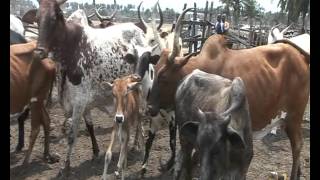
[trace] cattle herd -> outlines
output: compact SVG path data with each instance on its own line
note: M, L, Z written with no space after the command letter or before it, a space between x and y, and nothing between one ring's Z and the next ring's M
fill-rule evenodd
M10 122L18 120L19 136L16 151L21 151L24 146L24 122L31 111L31 132L29 146L22 167L27 165L42 124L44 132L44 159L49 163L59 162L60 156L50 151L50 118L46 108L50 104L52 87L57 84L59 101L64 110L65 121L72 123L67 132L68 147L63 167L57 176L68 178L71 170L72 156L77 139L80 121L83 117L92 142L93 158L97 158L100 151L95 135L91 111L94 107L114 117L110 145L105 149L104 170L100 172L102 180L108 179L107 172L112 156L113 147L117 136L120 146L120 154L115 174L122 179L126 179L128 148L130 131L135 130L134 144L140 150L145 152L141 169L142 174L146 172L151 147L160 121L168 121L169 127L171 157L166 164L158 164L166 171L173 169L173 179L192 179L192 169L195 161L200 164L200 180L222 179L239 180L245 179L253 154L253 132L260 131L270 124L272 119L282 111L286 112L285 120L281 122L290 140L292 152L291 180L298 180L300 175L300 154L303 143L301 125L304 112L309 99L310 71L310 34L303 34L289 39L283 38L283 34L288 28L281 32L275 26L271 29L268 39L269 44L248 49L236 50L227 48L228 40L227 36L214 34L207 39L200 51L183 56L180 36L184 15L193 8L185 9L178 18L173 32L166 32L161 29L163 15L158 1L152 9L152 21L150 26L141 18L140 11L142 1L138 7L139 22L117 23L113 21L116 11L109 17L101 16L96 8L94 14L87 16L81 8L65 19L60 6L67 0L40 0L38 9L29 10L22 19L23 22L38 23L38 39L30 41L26 39L23 24L16 16L10 14ZM141 116L149 117L150 127L146 141ZM95 14L102 23L94 26L89 19ZM178 131L181 149L176 153L176 139ZM161 23L156 28L155 17L159 11ZM111 103L114 105L114 113L109 112L106 106Z

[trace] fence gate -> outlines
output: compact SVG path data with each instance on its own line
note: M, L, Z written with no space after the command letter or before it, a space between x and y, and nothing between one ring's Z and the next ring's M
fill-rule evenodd
M211 2L210 9L209 11L208 8L208 1L206 1L206 5L204 10L199 10L197 9L197 5L198 4L194 3L194 9L189 11L193 14L187 13L185 16L185 20L182 21L182 25L183 27L181 35L182 40L183 44L183 47L188 48L188 52L187 54L198 51L202 48L202 46L205 41L212 33L212 24L210 23L212 19L213 13L213 2ZM187 4L184 4L184 6L183 10L187 9Z

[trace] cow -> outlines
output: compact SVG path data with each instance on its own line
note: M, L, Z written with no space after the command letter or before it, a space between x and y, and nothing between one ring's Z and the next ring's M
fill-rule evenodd
M130 74L132 73L135 65L141 55L152 48L145 41L145 36L142 30L133 23L123 23L106 28L100 29L95 29L87 25L87 18L83 10L77 10L82 12L79 22L83 22L83 24L79 24L72 21L65 21L61 10L59 6L67 0L41 0L38 11L39 15L37 20L39 28L39 36L37 46L34 52L35 57L39 60L46 58L49 52L53 53L57 62L61 67L59 74L62 78L60 84L61 90L59 90L60 96L60 101L66 113L65 114L67 119L71 118L72 124L68 137L68 149L65 161L64 169L60 172L64 175L68 176L70 172L70 158L76 141L79 122L82 116L86 116L85 121L90 127L89 131L92 140L94 157L98 157L99 149L95 139L93 125L90 113L91 109L95 107L101 107L111 102L105 99L112 94L110 91L105 91L100 83L104 81L110 82L118 77Z
M25 32L25 30L22 22L19 18L14 15L10 14L10 45L22 43L26 43L27 42L24 36Z
M28 162L35 142L40 129L40 125L42 125L44 129L45 142L44 143L44 159L50 163L58 162L59 156L50 153L49 149L50 135L49 137L50 119L44 103L51 91L56 72L55 64L51 59L47 58L42 61L37 61L33 60L33 51L36 47L36 41L32 42L23 44L18 44L10 46L10 121L16 117L18 117L19 135L19 141L16 150L19 151L24 147L24 121L27 117L30 109L31 113L31 131L29 147L24 160L24 165Z
M175 31L176 32L172 51L167 49L163 50L159 60L155 66L155 75L152 88L149 95L148 110L153 117L158 114L160 108L165 109L174 109L174 96L177 87L178 81L190 73L195 69L199 69L208 73L216 74L226 78L232 79L235 77L241 77L244 82L246 89L252 123L252 129L255 131L260 130L270 123L271 119L277 115L280 111L287 111L287 117L284 124L291 144L293 161L291 175L291 180L296 180L300 173L300 154L303 142L302 141L301 123L304 112L309 96L310 73L309 64L309 56L301 51L290 43L281 42L253 48L249 49L235 50L226 48L227 40L224 35L213 35L208 38L204 44L200 53L194 57L195 53L184 57L178 56L180 49L178 45L178 40L181 30L181 21L179 18L177 24Z
M116 132L120 141L120 154L117 166L118 170L115 172L117 176L121 171L121 179L125 179L125 172L127 164L127 159L128 145L130 138L130 129L136 129L135 140L135 145L138 145L139 150L143 144L143 137L141 120L139 116L140 87L140 79L132 75L129 75L124 77L116 79L113 83L107 82L102 84L107 87L112 88L112 93L115 100L115 112L113 128L111 135L111 140L108 148L105 155L105 161L103 174L102 178L105 180L107 179L107 175L108 165L110 164L112 156L112 149L114 144Z
M143 27L144 30L145 28L146 38L150 46L156 47L150 52L144 53L141 57L141 61L139 61L135 73L140 75L140 77L143 77L142 82L143 89L142 92L142 96L144 100L147 100L154 78L154 71L153 64L157 63L161 54L161 49L165 48L172 49L174 33L168 33L160 30L162 23L162 12L158 1L153 8L152 18L152 27L148 26L145 22L141 17L140 12L141 2L138 7L138 16L141 22L139 25ZM157 131L161 128L163 124L167 123L169 126L169 130L170 136L175 136L175 127L173 119L174 119L174 112L172 111L170 112L162 111L158 115L150 119L150 128L148 134L148 138L146 142L144 157L141 171L142 175L146 172L150 151L154 139ZM175 155L175 151L174 149L175 145L175 141L170 141L171 156L166 164L161 164L161 170L169 170L172 166L174 162ZM156 29L155 25L155 21L154 21L157 7L160 15L160 23ZM179 46L182 47L182 42L179 37ZM182 13L185 13L191 9L189 9ZM146 106L143 103L142 107ZM152 64L148 64L150 61Z
M237 77L232 80L216 75L207 73L197 69L183 78L179 84L175 96L175 118L179 131L179 135L181 147L181 153L179 153L174 175L174 179L180 179L182 172L186 173L184 178L192 180L191 171L192 173L191 154L193 149L196 149L200 155L200 179L204 180L219 179L231 179L244 180L250 164L253 154L253 149L250 114L244 84L241 78Z

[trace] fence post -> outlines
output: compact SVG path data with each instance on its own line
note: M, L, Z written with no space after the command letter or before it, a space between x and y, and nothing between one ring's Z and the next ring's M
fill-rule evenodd
M202 29L202 33L201 44L200 48L201 50L204 43L204 39L206 36L205 37L206 33L206 29L207 23L205 23L207 19L208 9L208 1L206 1L206 4L204 12L204 18L203 22L204 22Z
M206 38L210 36L212 33L212 28L211 24L208 23L206 34ZM212 18L213 12L212 13L213 9L213 2L211 2L210 8L208 21L211 22L212 22Z
M196 7L197 7L196 3L194 3L194 8L193 21L195 22L197 19L197 11ZM192 26L193 30L191 31L193 31L192 36L193 38L196 34L196 25L197 24L193 23L193 28ZM194 51L192 52L196 52L197 51L197 47L198 43L196 39L195 38L194 45Z

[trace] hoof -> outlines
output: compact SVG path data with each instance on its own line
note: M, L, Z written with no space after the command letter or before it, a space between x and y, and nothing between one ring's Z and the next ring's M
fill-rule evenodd
M142 177L144 176L147 170L144 166L141 170L141 173L140 173Z
M119 177L120 173L117 171L114 172L116 177Z
M60 158L60 155L56 154L48 154L50 155L46 155L44 158L47 163L52 164L58 162L59 162Z
M59 171L58 175L57 173L57 178L66 179L68 179L70 175L70 168L63 168L62 170L62 167Z
M17 152L17 153L22 151L22 149L24 146L25 145L18 144L16 147L15 152Z
M160 159L159 162L160 160L160 165L159 169L161 172L165 172L170 170L173 166L174 162L173 159L171 159L166 163L162 163Z

